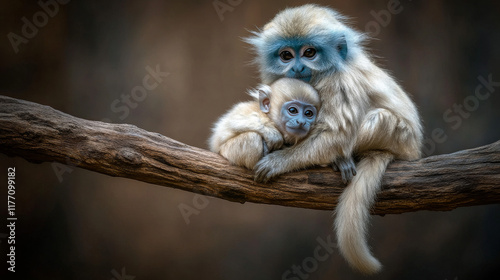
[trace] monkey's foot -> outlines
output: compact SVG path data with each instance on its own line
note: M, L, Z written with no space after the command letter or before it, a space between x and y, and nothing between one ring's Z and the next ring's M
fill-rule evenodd
M343 183L346 184L351 181L353 177L357 174L356 170L356 166L352 157L347 158L343 157L340 157L336 159L332 165L333 170L336 171L340 171Z
M255 174L254 181L259 182L266 183L272 178L287 172L285 168L286 164L283 164L282 157L280 157L282 150L278 150L269 154L264 157L256 164L254 168Z

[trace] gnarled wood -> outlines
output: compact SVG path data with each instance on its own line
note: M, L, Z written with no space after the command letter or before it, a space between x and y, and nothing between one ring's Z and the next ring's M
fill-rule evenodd
M333 209L340 194L344 188L338 173L328 168L314 168L284 175L268 184L254 183L252 171L229 165L224 158L208 151L181 143L159 134L146 131L129 124L112 124L81 119L61 112L47 106L0 95L0 152L12 156L19 156L31 162L49 162L72 163L79 167L113 176L129 178L153 184L171 187L242 203L249 202L317 209ZM383 188L373 209L374 214L390 214L424 210L443 211L465 206L500 203L500 140L490 145L446 155L433 156L412 162L396 161L389 166L383 180Z

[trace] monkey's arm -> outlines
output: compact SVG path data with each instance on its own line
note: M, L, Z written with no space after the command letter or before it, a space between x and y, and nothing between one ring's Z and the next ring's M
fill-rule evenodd
M246 132L238 135L230 139L221 145L219 152L225 158L230 162L235 165L244 167L248 169L253 169L255 165L262 157L268 153L267 147L261 136L257 133L253 132Z
M330 164L332 159L343 158L351 158L343 156L346 153L350 154L350 151L345 150L341 147L350 147L343 144L345 137L340 137L340 133L336 133L329 129L325 129L325 125L317 124L311 133L311 137L306 138L305 140L291 147L273 152L261 159L255 166L255 180L259 182L265 182L274 177L281 174L317 165Z
M236 165L245 167L249 169L253 169L256 163L271 150L277 149L281 147L283 143L283 138L281 134L267 116L261 112L256 102L246 102L238 104L220 118L214 126L213 133L209 140L210 150L220 154L232 163Z
M282 135L279 130L275 127L274 123L265 115L262 113L255 112L251 114L246 116L240 115L234 118L229 119L227 123L228 127L235 135L247 132L254 132L259 134L264 140L267 147L270 151L278 149L282 147L284 139Z
M243 102L245 103L240 103L235 106L218 120L214 127L212 136L210 137L209 142L210 150L214 152L220 153L220 147L230 140L241 134L248 132L253 132L259 134L264 140L270 150L279 149L283 144L283 137L274 124L265 114L260 111L258 103L254 102Z
M244 102L236 105L217 121L214 126L212 135L209 140L209 146L211 151L219 153L222 146L230 140L238 136L247 132L253 132L259 134L264 140L271 150L280 148L283 143L283 138L280 132L276 128L269 118L265 114L261 113L257 103L255 102Z

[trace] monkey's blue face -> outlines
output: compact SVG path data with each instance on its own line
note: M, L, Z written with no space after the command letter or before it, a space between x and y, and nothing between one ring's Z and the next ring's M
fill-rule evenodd
M279 51L279 55L280 61L283 67L288 68L285 72L286 77L299 79L308 82L311 80L312 74L311 66L307 66L307 64L312 63L317 58L316 54L317 54L316 48L312 46L301 46L300 48L296 46L294 47L287 46L283 48Z
M347 56L347 46L345 38L343 34L327 34L319 34L309 37L303 37L287 38L279 37L266 43L265 51L265 71L276 76L300 79L306 82L311 82L311 79L317 75L326 74L339 70L342 66Z
M307 135L310 129L316 118L317 114L317 109L313 105L297 100L293 100L287 102L282 105L281 112L281 123L283 124L284 128L288 134L297 137L301 138Z

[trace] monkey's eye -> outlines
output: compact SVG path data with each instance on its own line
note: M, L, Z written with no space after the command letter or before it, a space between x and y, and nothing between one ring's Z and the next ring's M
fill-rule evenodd
M281 52L280 53L279 55L282 61L285 62L289 61L294 58L292 53L290 51L286 50L285 50Z
M297 108L293 107L289 107L291 108L288 108L288 111L292 114L297 114L298 112Z
M304 113L305 115L305 116L309 118L313 117L314 113L310 110L308 110Z
M313 58L315 56L316 52L317 51L313 48L308 48L304 51L303 56L304 56L308 58Z

